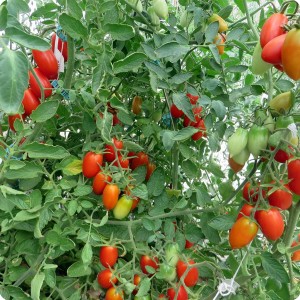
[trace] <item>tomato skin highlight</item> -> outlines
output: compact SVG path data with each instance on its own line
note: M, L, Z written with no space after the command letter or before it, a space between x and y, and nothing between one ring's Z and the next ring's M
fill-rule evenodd
M40 105L40 101L33 92L31 88L25 90L22 102L22 104L24 108L24 112L25 116L30 116L32 112L33 111Z
M292 30L287 33L282 49L282 62L283 68L285 72L288 76L294 80L299 80L300 78L300 30L295 28L292 29Z
M34 70L41 83L45 90L44 91L44 95L45 99L51 96L52 94L52 86L48 78L43 74L39 68L35 68ZM32 72L29 72L29 84L34 94L39 98L41 98L41 91L37 81L36 80L33 75Z
M288 179L290 179L289 186L290 190L294 193L298 195L300 195L300 159L296 159L288 163Z
M97 276L97 280L99 284L102 288L108 289L114 285L112 284L116 284L118 280L117 281L117 277L115 277L110 269L106 269L101 271L100 271Z
M90 178L95 177L100 170L100 166L102 165L103 161L103 155L101 154L97 154L94 152L90 151L84 156L83 161L82 170L83 174L86 178Z
M283 27L282 26L288 23L288 18L284 14L278 13L276 13L272 15L265 21L260 34L260 43L262 48L264 48L268 42L269 42L273 39L285 33L285 31Z
M119 187L115 184L107 184L104 189L103 192L102 199L104 207L108 210L114 209L117 204L120 192Z
M113 267L117 261L118 257L118 248L117 248L113 246L102 246L100 249L99 256L101 264L106 268Z
M105 300L122 300L124 299L123 295L123 291L119 292L117 290L115 287L112 287L108 289L105 296Z
M57 47L60 52L62 52L63 58L64 56L64 61L67 62L68 58L68 43L64 41L63 41L54 33L51 37L51 48L54 54L55 46L56 39L58 39L58 42Z
M282 61L282 50L283 44L285 40L286 34L281 34L283 35L278 36L267 43L262 50L262 58L265 62L276 65L281 65Z
M244 247L250 243L255 237L258 231L258 227L256 223L248 218L243 216L235 222L230 231L229 236L229 242L233 250L234 249L239 249Z
M177 292L174 288L169 288L167 291L167 296L169 300L175 300L173 299L182 300L188 300L188 294L184 287L182 286L180 286L178 290L178 293ZM176 295L177 293L177 297L176 299Z
M176 266L176 269L178 278L182 278L180 277L185 276L184 278L184 282L186 286L191 287L195 286L197 283L199 276L199 272L197 268L195 267L189 268L189 271L184 275L188 267L196 263L192 260L189 260L187 264L183 261L179 260Z
M269 239L274 241L280 238L284 231L284 223L283 218L280 212L277 208L271 208L268 210L262 210L256 211L255 216L255 218L260 226L262 233Z
M143 255L140 260L140 265L141 269L144 274L152 276L151 275L153 274L151 274L146 270L146 266L149 266L156 270L158 269L158 264L159 262L157 257L154 257L153 260L150 256L146 255Z
M104 189L108 183L112 181L112 179L111 177L107 175L102 172L100 172L94 177L93 184L93 191L96 195L100 195L103 193Z
M34 60L41 71L48 79L56 79L58 76L58 65L57 60L52 50L50 48L49 50L43 51L36 50L32 50L32 53Z

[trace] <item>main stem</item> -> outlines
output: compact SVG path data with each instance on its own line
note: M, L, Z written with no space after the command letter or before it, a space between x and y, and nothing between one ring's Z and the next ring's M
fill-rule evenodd
M64 83L64 89L70 90L69 89L71 88L73 72L74 72L75 56L75 47L73 38L71 38L68 34L67 38L68 42L68 60L65 78Z

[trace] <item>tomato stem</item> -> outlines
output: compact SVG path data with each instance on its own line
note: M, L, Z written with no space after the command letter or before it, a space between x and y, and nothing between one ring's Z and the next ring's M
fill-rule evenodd
M74 71L75 57L74 52L75 54L74 47L74 41L69 35L67 36L68 42L68 61L67 66L63 88L69 90L71 87L72 82L72 78Z
M294 12L291 14L294 15L298 12L299 7L299 3L297 1L293 0L289 0L289 1L284 2L281 7L280 9L280 13L283 14L291 3L295 3L296 5Z
M245 8L247 21L248 21L248 25L249 25L253 33L257 39L258 41L260 38L257 28L254 25L250 15L248 7L247 2L246 0L243 0L243 3Z

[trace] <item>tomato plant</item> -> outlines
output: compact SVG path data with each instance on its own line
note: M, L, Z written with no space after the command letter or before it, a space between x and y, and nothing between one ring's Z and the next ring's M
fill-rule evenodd
M173 299L182 300L187 300L188 298L188 294L184 287L181 284L178 289L170 288L167 291L167 295L169 300L175 300Z
M243 217L244 216L250 217L252 211L254 207L255 206L245 203L242 207L238 214L237 219L239 219Z
M141 113L142 109L142 98L138 96L136 96L133 98L132 107L132 111L135 115L139 115Z
M149 159L147 154L143 152L139 152L135 155L137 156L133 158L131 162L131 169L133 170L140 166L145 165L147 165L149 163Z
M111 162L115 160L116 159L115 148L117 153L121 150L123 149L123 143L122 141L117 139L114 137L112 140L112 145L106 145L105 147L104 158L107 162Z
M118 257L118 248L117 248L114 246L102 246L100 249L99 255L100 261L103 266L107 268L112 267L116 264Z
M289 186L290 190L294 193L298 195L300 195L300 159L295 159L288 163L288 178L290 179Z
M133 199L127 195L123 195L117 202L113 209L113 214L116 219L123 219L128 216L128 215L132 209L133 203Z

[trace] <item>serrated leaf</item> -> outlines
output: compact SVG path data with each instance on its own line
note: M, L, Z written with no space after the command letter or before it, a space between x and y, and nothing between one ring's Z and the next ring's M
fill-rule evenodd
M158 196L162 193L165 188L165 176L163 170L159 168L157 168L153 173L150 178L147 184L147 187L150 195L157 196Z
M84 265L83 262L79 261L74 263L67 269L67 276L72 277L78 277L87 276L91 274L91 268L87 266Z
M230 215L224 215L222 216L218 216L210 220L211 221L207 224L210 226L215 229L220 231L223 230L228 230L231 228L235 221L235 217Z
M37 123L41 123L46 121L54 117L56 113L59 106L59 102L57 101L47 101L42 103L32 112L31 116L32 120L36 121Z
M140 283L139 286L138 293L135 295L138 297L142 297L148 294L148 290L149 291L151 286L151 282L149 278L143 278Z
M125 41L129 40L135 36L135 32L133 27L126 24L105 24L104 26L104 30L111 35L112 39L121 41Z
M40 294L41 288L43 284L45 278L45 274L43 273L37 273L34 277L31 282L31 298L34 300L40 300Z
M89 265L91 263L93 254L92 247L90 243L86 243L83 248L81 255L81 258L83 262L85 265Z
M75 159L66 166L62 169L64 173L65 174L70 176L75 175L76 175L82 172L82 160Z
M212 22L214 23L210 23L207 28L205 32L205 39L207 43L212 43L218 32L219 26L219 22Z
M66 14L67 13L62 13L59 17L59 23L63 30L73 38L76 39L84 38L88 36L87 30L85 26L78 20L73 17Z
M173 140L176 141L182 141L187 139L191 137L194 133L198 132L198 129L197 129L193 127L186 127L176 132L173 136Z
M127 56L127 57L114 63L113 65L113 69L115 74L126 72L130 72L134 69L139 68L142 64L144 62L147 60L147 56L143 53L137 52Z

